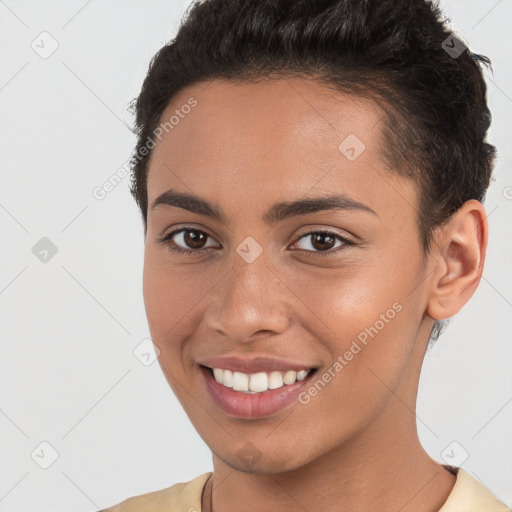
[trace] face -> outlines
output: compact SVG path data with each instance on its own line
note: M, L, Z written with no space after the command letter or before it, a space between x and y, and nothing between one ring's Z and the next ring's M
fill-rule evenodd
M152 339L160 351L159 362L168 381L199 434L219 459L239 470L272 474L302 467L366 432L383 430L402 420L387 408L391 392L414 393L430 326L425 317L429 266L422 251L416 220L418 200L415 184L387 169L381 153L383 112L370 100L336 92L317 82L294 78L248 84L216 80L200 83L180 91L162 115L162 124L174 116L172 129L167 128L153 150L148 171L148 209L144 272L144 298Z

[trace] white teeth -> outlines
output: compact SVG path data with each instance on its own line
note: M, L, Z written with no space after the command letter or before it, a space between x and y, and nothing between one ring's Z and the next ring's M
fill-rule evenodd
M252 374L247 374L240 372L233 372L229 370L225 370L218 368L213 368L213 376L218 383L235 390L247 393L260 393L268 390L277 389L286 385L290 385L298 381L303 381L312 370L301 370L297 372L292 370L284 372L278 371L273 371L268 374L265 372L260 372Z
M220 381L216 380L220 383L229 388L233 387L233 372L229 370L223 370L219 369L218 368L219 372L223 372L223 375Z
M296 380L297 372L293 371L289 371L284 375L283 380L284 384L289 385L295 382Z
M283 386L283 377L281 372L277 371L274 371L270 373L268 380L268 388L271 389L275 389L279 388Z
M263 372L260 372L255 374L251 374L249 382L249 390L256 392L262 392L268 390L268 379L267 374Z
M223 382L223 376L224 372L222 369L214 368L213 370L214 376L216 381L222 384Z
M297 380L301 381L307 376L308 372L309 371L303 370L299 370L301 371L297 372Z
M246 374L238 372L234 372L233 377L233 389L239 391L247 391L250 389L248 388L249 382L249 376Z

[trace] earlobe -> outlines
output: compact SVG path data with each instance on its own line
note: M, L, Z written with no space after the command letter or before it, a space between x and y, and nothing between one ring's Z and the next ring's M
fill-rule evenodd
M488 229L486 213L482 204L476 200L469 200L455 212L450 220L436 236L433 251L438 264L433 276L431 294L428 302L427 315L436 320L442 320L454 316L469 300L476 290L480 281L483 270L487 245Z

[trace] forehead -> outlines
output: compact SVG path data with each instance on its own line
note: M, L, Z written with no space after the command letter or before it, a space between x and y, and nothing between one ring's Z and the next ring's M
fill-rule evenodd
M244 200L245 205L256 206L256 201L271 202L287 196L300 197L334 190L351 194L356 199L364 199L366 203L380 200L384 189L410 186L387 168L381 154L384 113L374 101L352 94L341 93L317 81L298 78L288 78L254 83L212 80L184 88L174 97L161 116L161 125L173 118L152 152L148 174L148 200L150 205L155 197L168 188L187 190L222 203Z

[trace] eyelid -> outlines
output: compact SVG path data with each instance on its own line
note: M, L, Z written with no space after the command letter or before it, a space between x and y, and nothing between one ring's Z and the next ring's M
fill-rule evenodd
M307 228L309 229L303 232L297 236L295 243L305 236L313 234L318 234L320 233L332 235L345 241L349 243L356 243L356 241L352 235L344 233L340 233L333 228L320 227Z

